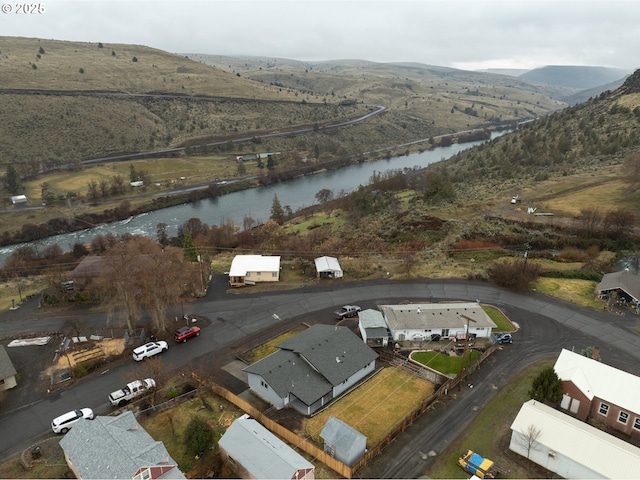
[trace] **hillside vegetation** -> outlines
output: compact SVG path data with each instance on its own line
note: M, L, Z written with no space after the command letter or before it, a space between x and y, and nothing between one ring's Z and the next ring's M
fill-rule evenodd
M191 221L187 226L200 250L214 256L230 249L284 254L304 272L314 255L340 256L354 275L363 278L387 268L402 276L461 276L486 279L496 261L530 249L544 256L562 250L562 259L584 265L586 272L566 274L593 280L593 273L607 269L612 257L599 252L636 248L635 215L640 202L635 187L640 169L638 125L640 118L639 74L630 76L622 87L570 108L546 95L567 93L503 76L408 64L389 65L355 61L327 62L312 65L294 61L172 56L159 51L156 59L176 59L179 69L192 64L195 71L208 71L270 94L287 96L287 100L215 100L210 115L193 98L126 98L147 112L164 110L165 116L149 117L149 125L175 125L185 104L192 116L182 121L191 126L201 121L208 125L184 129L180 141L191 146L180 159L147 160L87 168L75 172L40 175L24 183L34 197L46 187L56 188L57 207L43 210L50 218L32 212L29 219L5 212L1 227L6 232L25 221L19 239L23 241L49 234L55 229L76 228L82 211L82 225L106 221L169 204L166 200L145 199L191 168L199 182L212 185L199 195L215 196L229 189L212 184L212 179L256 175L256 181L237 184L238 188L277 181L318 168L335 168L352 156L364 162L373 149L397 145L396 155L446 141L456 141L455 132L528 118L535 119L508 134L422 171L392 172L372 177L369 184L346 197L327 189L317 195L318 204L301 212L285 212L274 204L271 222L257 228L250 218L242 228L232 225L207 226ZM328 131L316 127L305 134L261 139L204 151L196 145L201 138L218 138L214 133L250 135L260 127L286 128L356 116L370 110L370 104L387 106L386 113L351 126ZM103 98L82 95L72 117L85 120L67 131L78 149L94 143L82 141L83 125L93 117L83 107L103 115L107 110L89 103ZM110 174L126 178L128 169L143 171L153 188L137 192L108 193ZM233 159L243 151L282 152L269 167L252 164L242 173ZM129 118L120 111L103 128L114 128L128 118L125 130L135 132L146 115ZM57 96L12 94L2 96L19 119L21 109L14 106L26 98L63 100ZM60 124L43 121L37 134L51 140ZM210 129L217 115L236 120L224 129ZM141 57L126 68L142 63L144 48L131 47ZM91 45L91 51L98 51L114 47ZM152 91L154 81L136 91ZM131 133L132 142L143 142L139 134ZM108 207L109 217L93 216ZM560 270L554 265L542 265L544 271ZM63 188L75 185L67 194L66 204ZM83 185L94 182L93 193ZM36 104L23 103L26 112ZM18 123L9 118L10 131ZM44 41L30 40L33 48ZM45 229L33 224L47 221ZM77 61L87 57L67 55ZM171 241L180 246L182 236ZM510 203L516 194L521 203ZM167 145L167 138L153 146Z
M552 99L575 90L536 86L510 77L423 66L380 64L353 61L317 65L312 69L299 62L289 61L280 66L262 68L263 59L257 59L252 68L236 69L234 58L226 57L216 63L201 55L176 55L142 46L102 43L96 44L0 36L0 68L3 72L3 93L0 97L0 161L31 165L22 174L30 174L41 169L91 158L169 148L191 143L204 143L240 137L253 137L265 132L356 117L367 110L362 103L388 106L386 117L352 127L342 138L312 135L273 146L279 150L299 149L303 155L314 153L314 147L357 153L458 131L544 115L565 105Z

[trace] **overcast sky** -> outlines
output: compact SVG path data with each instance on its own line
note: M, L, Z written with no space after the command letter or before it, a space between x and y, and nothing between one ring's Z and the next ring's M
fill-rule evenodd
M471 0L358 1L328 0L251 1L239 0L78 0L41 0L46 12L26 15L14 13L22 0L0 0L0 35L92 42L140 44L175 53L266 56L311 61L338 59L360 59L381 62L412 62L466 69L503 68L533 68L546 65L582 65L615 67L633 70L640 66L640 1L505 0L499 1ZM29 0L30 5L40 0Z

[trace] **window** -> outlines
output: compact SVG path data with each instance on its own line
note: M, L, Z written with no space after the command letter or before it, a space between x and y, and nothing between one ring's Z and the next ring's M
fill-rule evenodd
M640 430L640 417L636 417L634 421L633 428L635 429Z
M619 422L623 424L627 424L629 418L629 414L627 412L621 411L620 412L618 418L618 422Z
M604 416L606 416L608 415L609 405L605 403L601 403L599 409L599 413Z

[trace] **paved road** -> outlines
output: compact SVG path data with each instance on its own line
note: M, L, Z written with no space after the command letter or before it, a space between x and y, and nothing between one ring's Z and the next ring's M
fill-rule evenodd
M303 321L308 323L331 322L331 310L342 304L357 304L364 308L406 300L420 301L475 300L502 308L520 327L514 342L495 354L472 378L474 389L462 389L458 398L436 416L425 414L359 475L369 478L414 478L423 474L432 459L423 460L423 453L433 451L440 453L467 426L474 416L515 374L540 359L557 356L561 348L581 349L587 346L598 346L602 356L608 364L639 374L640 337L629 328L640 324L638 316L621 317L585 309L537 294L522 295L494 287L486 283L457 280L443 280L402 282L383 280L363 283L332 284L292 291L266 294L226 294L223 282L212 285L206 298L189 305L190 313L207 317L211 322L198 339L183 345L174 345L161 357L167 367L207 369L231 390L239 391L246 387L220 368L251 341L270 337ZM49 435L51 419L61 413L80 406L90 406L99 414L108 414L107 394L120 386L143 367L126 359L112 366L109 371L80 382L72 388L48 395L0 416L0 460L12 455L36 441ZM0 315L0 331L15 335L35 329L40 332L61 330L69 314L47 317L46 312L24 310ZM104 314L84 312L82 321L98 324L105 321Z

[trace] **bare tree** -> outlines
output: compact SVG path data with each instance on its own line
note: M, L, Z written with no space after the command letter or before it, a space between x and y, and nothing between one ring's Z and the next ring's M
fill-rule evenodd
M179 303L181 294L183 290L182 286L194 283L194 275L197 275L185 260L180 248L168 247L163 250L157 245L152 252L147 253L146 266L146 274L139 279L140 302L146 306L153 319L154 324L159 331L166 330L165 320L167 311L170 307Z
M142 237L133 237L127 241L121 239L112 247L107 250L103 256L103 267L97 280L103 295L103 302L108 306L110 313L114 313L118 310L124 311L129 332L133 333L136 327L136 316L139 309L138 287L139 278L145 274L140 250L144 248L142 244L148 245L154 243L149 239Z
M580 211L578 218L587 234L592 234L598 231L601 226L603 218L603 214L599 209L595 208L585 208Z
M533 424L529 424L524 432L519 432L518 440L517 441L526 448L527 452L527 457L529 460L530 453L532 449L536 449L535 445L542 434L541 430Z

